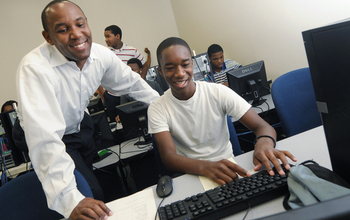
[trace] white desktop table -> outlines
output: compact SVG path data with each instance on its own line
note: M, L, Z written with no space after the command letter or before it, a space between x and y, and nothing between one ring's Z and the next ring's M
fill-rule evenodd
M324 167L331 169L331 163L324 133L323 126L321 126L316 128L283 140L278 142L276 148L282 150L288 150L298 159L298 163L311 159L317 162ZM173 179L173 193L163 201L162 206L185 198L205 191L200 181L198 176L187 174ZM285 211L282 204L283 197L281 197L251 208L246 218L247 219L254 219L274 214ZM252 160L253 151L251 151L234 158L237 163L248 170L252 170L254 167ZM245 210L223 219L242 219L248 210ZM161 200L156 194L155 190L156 186L152 186L153 194L157 208ZM291 164L295 164L291 160Z
M262 97L262 98L266 100L265 102L258 106L254 107L251 108L255 111L255 112L259 114L265 112L267 112L275 108L272 98L272 96L273 95L269 94ZM232 117L232 122L234 122L239 121L237 120L233 118ZM249 101L249 102L251 105L253 101Z
M113 164L117 163L121 158L121 160L125 159L141 154L146 153L151 150L153 149L153 148L152 144L145 145L139 146L133 144L140 140L142 141L144 140L142 136L141 139L137 138L129 140L124 142L119 145L117 145L107 148L110 150L114 152L114 153L102 160L98 162L93 164L94 168L102 168L107 166Z

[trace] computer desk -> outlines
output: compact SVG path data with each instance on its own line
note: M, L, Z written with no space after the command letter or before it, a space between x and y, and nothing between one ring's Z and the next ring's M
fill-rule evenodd
M93 164L94 168L102 168L118 162L121 160L124 161L132 158L141 154L144 154L153 149L153 148L152 144L145 145L139 146L133 144L140 140L139 139L140 138L135 138L124 142L119 145L114 145L114 146L107 148L113 153L109 156L98 162ZM140 139L142 141L144 140L142 136Z
M317 162L324 167L331 169L331 163L324 133L323 126L321 126L288 138L284 139L278 142L276 148L280 150L288 150L298 159L298 163L311 159ZM187 174L173 179L173 193L163 201L162 206L205 191L197 175L189 175ZM285 211L282 204L283 197L281 197L251 208L246 218L247 219L254 219L278 213ZM238 164L248 170L252 170L254 167L252 160L253 151L251 151L234 158ZM243 219L243 218L247 211L245 210L223 219ZM156 195L155 191L156 185L151 186L157 207L162 200ZM295 164L291 160L291 164Z
M271 94L269 94L262 97L262 98L267 100L262 104L258 106L254 107L251 108L259 114L270 111L271 110L275 108L272 98ZM233 123L237 121L239 121L233 118L232 117L232 121ZM250 105L253 101L249 101Z

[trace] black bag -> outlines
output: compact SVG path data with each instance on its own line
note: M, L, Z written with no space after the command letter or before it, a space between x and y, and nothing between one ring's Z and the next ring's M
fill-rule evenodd
M289 171L287 180L288 184L289 192L284 198L283 205L286 210L299 208L305 206L328 200L334 198L349 194L350 194L350 185L345 181L338 175L332 171L326 168L321 166L314 161L308 160L296 166L291 167L290 171Z

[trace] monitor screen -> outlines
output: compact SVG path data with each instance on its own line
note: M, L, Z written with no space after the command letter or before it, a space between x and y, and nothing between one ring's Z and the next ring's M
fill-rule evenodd
M253 100L252 106L256 106L262 104L265 100L261 97L270 93L270 88L269 84L267 80L265 68L264 61L260 61L255 63L241 67L241 68L230 70L227 72L227 76L229 87L246 100L249 101Z
M148 104L140 101L133 101L117 106L116 105L117 112L123 127L124 138L127 140L142 136L146 142L138 142L134 145L142 145L147 144L152 142L150 134L148 134L148 129L147 114Z
M193 80L196 81L209 81L214 82L211 73L211 66L208 55L207 53L201 53L203 54L199 54L193 57Z

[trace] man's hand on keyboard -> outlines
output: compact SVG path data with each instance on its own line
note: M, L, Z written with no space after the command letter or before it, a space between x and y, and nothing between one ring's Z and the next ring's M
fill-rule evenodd
M288 151L286 151L278 150L274 148L264 145L260 145L260 146L256 145L253 156L253 163L256 165L254 169L255 171L259 171L262 167L263 164L270 175L274 175L272 163L280 175L285 175L285 174L281 166L281 162L282 162L286 169L289 170L290 166L288 162L287 157L291 159L291 160L295 162L298 160Z
M248 171L236 164L231 162L231 161L224 159L219 161L214 162L208 161L203 161L203 175L207 177L216 183L220 185L223 185L232 181L237 178L238 178L238 174L243 177L247 176L251 176L251 175Z

